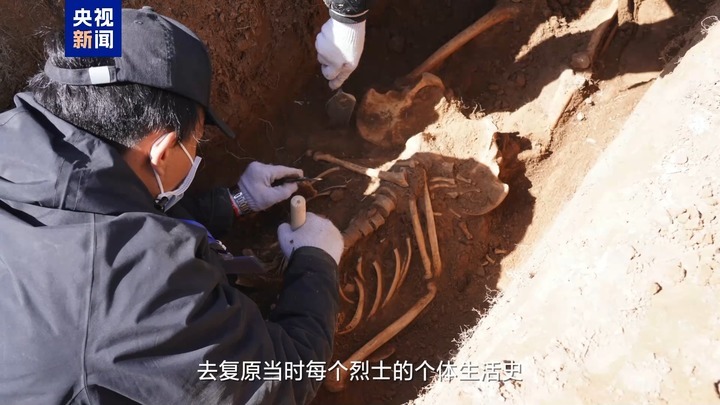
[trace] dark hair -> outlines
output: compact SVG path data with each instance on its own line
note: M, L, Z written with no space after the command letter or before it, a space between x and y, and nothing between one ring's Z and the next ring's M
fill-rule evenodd
M29 90L33 92L34 99L56 116L78 127L95 135L127 148L132 147L148 134L157 131L177 131L178 140L184 140L196 127L199 117L197 103L187 98L168 91L139 84L125 83L91 86L76 86L54 82L42 71L29 80ZM62 68L83 68L112 65L115 61L111 58L75 58L65 57L64 37L63 33L53 33L47 37L45 46L48 60L55 65Z

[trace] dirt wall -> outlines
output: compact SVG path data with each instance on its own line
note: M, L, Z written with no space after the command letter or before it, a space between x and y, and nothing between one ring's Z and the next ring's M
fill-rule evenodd
M500 299L463 342L453 363L480 365L481 375L486 375L485 363L512 360L523 366L518 376L498 369L498 381L437 381L415 404L585 403L590 404L640 403L666 404L683 403L720 404L720 368L716 360L720 354L720 319L717 314L720 263L718 186L717 175L720 156L715 129L720 125L720 70L715 66L720 42L720 26L710 29L707 37L684 55L678 65L671 62L634 111L615 141L609 146L570 201L535 246ZM718 20L711 16L698 31L705 33L707 25Z
M327 15L327 10L320 0L250 0L226 2L200 2L185 0L133 0L124 2L125 7L153 6L158 12L185 23L207 43L212 59L214 75L212 101L219 113L238 134L238 142L248 156L261 157L260 149L264 140L261 135L266 121L272 120L279 106L291 100L299 91L301 87L318 68L314 48L314 37Z

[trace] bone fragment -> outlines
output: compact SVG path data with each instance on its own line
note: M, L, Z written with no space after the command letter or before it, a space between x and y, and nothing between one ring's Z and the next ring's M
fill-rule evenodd
M457 184L456 183L454 178L448 177L434 177L429 180L430 184L431 183L441 182L450 183L453 185Z
M317 161L323 161L332 163L354 172L365 175L371 178L376 178L393 183L397 185L405 188L409 186L405 171L397 172L390 172L377 169L364 167L354 163L342 160L331 155L318 152L313 154L313 159Z
M459 227L460 229L463 233L467 240L473 240L473 236L471 232L469 230L466 223L464 221L460 221L459 223Z
M326 170L314 177L323 179L325 178L330 174L340 170L340 167L333 167L331 168Z
M429 186L430 190L434 190L433 191L440 188L446 188L455 187L455 185L454 184L442 183L434 183L436 184L432 184Z

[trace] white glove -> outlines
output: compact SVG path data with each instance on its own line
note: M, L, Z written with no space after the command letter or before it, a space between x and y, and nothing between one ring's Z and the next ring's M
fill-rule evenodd
M330 18L322 27L316 39L315 45L318 55L318 60L321 65L321 70L325 78L329 81L329 85L332 90L338 89L358 66L363 50L365 38L365 21L352 24L342 23Z
M335 227L333 223L329 220L308 212L306 215L306 221L301 227L293 231L288 223L281 224L278 228L278 238L281 249L286 257L289 259L293 251L305 246L314 247L318 248L328 253L339 264L344 247L344 240L339 230Z
M271 184L276 180L287 177L303 177L303 171L299 169L275 165L269 165L258 162L252 162L246 169L242 175L238 183L238 187L245 196L251 209L256 212L264 210L279 202L283 201L289 198L297 191L298 187L297 183L288 183L274 187Z

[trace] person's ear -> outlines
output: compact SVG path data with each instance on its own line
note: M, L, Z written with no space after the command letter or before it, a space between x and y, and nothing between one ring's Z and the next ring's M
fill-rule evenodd
M153 143L150 150L150 161L151 165L159 176L164 176L164 170L167 166L167 162L172 148L177 144L177 135L174 131L160 137L160 138Z

